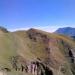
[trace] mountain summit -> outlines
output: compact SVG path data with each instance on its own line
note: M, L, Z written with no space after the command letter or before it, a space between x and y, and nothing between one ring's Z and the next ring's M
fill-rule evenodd
M69 27L65 27L63 28L59 28L59 29L55 31L55 33L60 34L66 35L69 36L75 36L75 28Z
M7 29L1 26L0 27L0 32L8 33L7 32L9 31Z

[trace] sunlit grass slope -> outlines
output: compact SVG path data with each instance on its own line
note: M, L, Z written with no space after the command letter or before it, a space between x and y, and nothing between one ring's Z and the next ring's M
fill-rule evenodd
M49 63L48 66L53 70L54 74L55 75L73 75L71 70L73 70L74 73L74 68L72 68L72 66L71 62L70 62L68 57L66 57L68 54L68 49L67 47L71 48L73 51L74 54L75 50L75 43L72 39L72 38L61 35L58 35L54 33L50 33L35 29L31 29L27 31L23 31L9 32L5 33L5 32L0 31L0 65L1 67L5 67L12 68L11 65L10 61L10 57L19 55L20 56L23 58L24 58L24 60L34 61L38 59L38 58L44 63ZM9 73L10 75L14 74L15 75L21 75L21 73L19 72L11 71L13 72ZM67 72L63 73L59 70L62 66L63 64L63 67L67 70L65 71ZM50 51L49 51L45 49L50 48ZM30 34L32 38L29 37L29 33ZM45 42L46 40L50 40L46 42Z

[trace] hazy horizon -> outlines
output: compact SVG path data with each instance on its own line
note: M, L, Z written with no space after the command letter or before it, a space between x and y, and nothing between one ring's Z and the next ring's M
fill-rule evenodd
M54 32L60 28L67 28L65 27L69 28L67 27L71 28L75 28L75 27L66 26L62 27L62 26L56 28L52 27L54 28L50 27L50 29L47 25L46 27L33 27L33 29L44 30L42 31L50 32ZM28 30L32 28L22 28L10 29L6 28L7 30L12 32L22 30ZM3 27L3 26L2 25L2 27ZM5 27L4 26L4 28L5 28Z

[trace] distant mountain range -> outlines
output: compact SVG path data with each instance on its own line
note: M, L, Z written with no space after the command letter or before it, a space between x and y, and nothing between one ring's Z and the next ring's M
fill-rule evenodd
M75 28L69 27L65 27L63 28L59 28L59 29L55 31L55 33L60 34L66 35L69 36L75 36Z

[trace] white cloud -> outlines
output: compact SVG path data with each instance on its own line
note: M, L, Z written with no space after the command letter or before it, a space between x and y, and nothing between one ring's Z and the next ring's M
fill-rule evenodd
M69 27L75 27L74 25L69 26L71 25L59 25L61 26L57 25L48 25L46 26L36 26L32 27L33 28L43 30L49 32L53 32L57 30L58 28ZM13 31L22 30L27 30L31 28L31 27L26 28L19 28L13 29L9 29L9 31Z
M37 26L39 27L36 26L35 27L31 27L37 29L38 29L49 32L52 32L56 30L56 27L54 26L43 26L45 27L41 26ZM9 31L13 31L22 30L27 30L31 28L29 27L27 28L19 28L13 29L9 29Z

